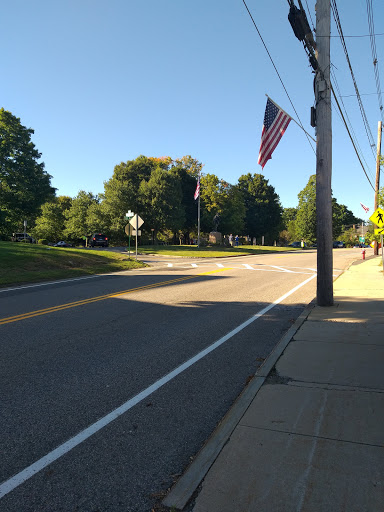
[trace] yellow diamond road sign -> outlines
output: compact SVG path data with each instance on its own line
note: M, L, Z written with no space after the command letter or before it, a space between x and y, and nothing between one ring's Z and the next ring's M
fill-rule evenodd
M375 234L384 235L384 227L376 229L374 231Z
M384 210L380 208L377 208L373 214L371 215L369 219L380 228L383 228L384 226Z

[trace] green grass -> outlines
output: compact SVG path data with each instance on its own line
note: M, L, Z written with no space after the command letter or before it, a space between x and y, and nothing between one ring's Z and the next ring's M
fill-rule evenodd
M267 254L273 252L278 252L297 251L298 249L287 247L252 246L226 247L219 246L205 247L198 247L195 245L189 246L191 245L169 245L165 246L161 245L157 246L143 246L139 247L140 254L147 254L170 255L182 257L204 257L208 258L215 257L238 256L256 254Z
M88 275L140 268L146 265L134 260L129 260L128 255L107 251L94 251L85 249L67 248L60 248L20 243L0 242L0 286L59 279Z

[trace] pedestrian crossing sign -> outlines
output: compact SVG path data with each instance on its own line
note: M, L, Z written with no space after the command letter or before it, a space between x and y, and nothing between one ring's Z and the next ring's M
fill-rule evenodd
M374 233L380 235L384 235L384 227L376 229L374 229Z
M378 226L378 228L383 228L384 226L384 210L380 208L377 208L375 211L369 218L372 222Z

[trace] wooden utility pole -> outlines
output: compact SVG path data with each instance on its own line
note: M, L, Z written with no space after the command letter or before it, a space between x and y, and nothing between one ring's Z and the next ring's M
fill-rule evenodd
M380 120L378 123L377 152L376 171L376 173L375 194L374 207L375 212L378 207L378 198L380 179L379 181L380 175L380 162L381 150L382 128L382 123ZM378 255L378 244L376 241L374 244L374 255Z
M330 0L317 0L316 11L316 33L317 57L318 67L315 82L317 141L316 164L316 193L317 227L317 302L318 306L333 306L333 256L332 251L333 247L332 240L332 195L331 186L332 164L331 86L330 81Z

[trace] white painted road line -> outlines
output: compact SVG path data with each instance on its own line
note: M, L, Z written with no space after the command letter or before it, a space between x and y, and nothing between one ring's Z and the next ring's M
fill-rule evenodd
M255 270L254 267L250 266L252 265L247 264L243 264L243 265L246 269Z
M18 290L43 286L65 283L82 280L96 278L105 276L105 274L96 274L96 275L80 277L55 281L51 281L47 282L34 284L30 285L18 286L19 287L0 289L0 293L5 292Z
M94 423L38 460L26 468L4 482L0 486L0 499L42 470L96 433L129 410L197 362L216 349L273 308L312 280L317 275L315 274L310 277L267 306L221 338L167 374L111 412Z
M192 263L191 265L192 267L196 267L199 266L195 263Z
M288 268L283 268L278 266L270 265L271 268L274 268L280 270L284 272L291 272L293 273L294 271L286 269Z
M216 263L216 266L220 268L224 268L224 265L220 263Z
M167 263L168 268L169 267L173 267L173 264L171 263Z

